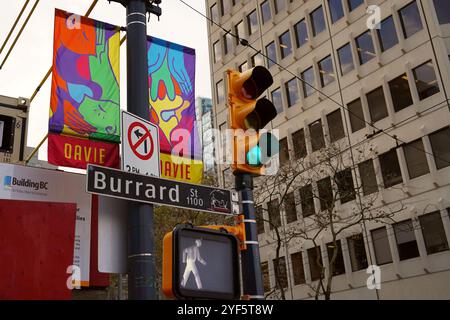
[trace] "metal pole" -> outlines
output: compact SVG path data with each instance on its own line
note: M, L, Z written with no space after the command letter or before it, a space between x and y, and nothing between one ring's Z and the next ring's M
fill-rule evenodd
M153 228L153 205L143 204L129 201L128 207L128 299L133 300L152 300L156 299L155 281L154 243ZM149 109L147 47L146 0L128 0L126 4L127 14L127 101L128 111L145 119L149 119Z
M246 240L247 250L242 251L242 274L244 295L245 295L252 300L264 300L264 291L260 260L259 246L258 239L255 210L253 198L253 177L249 174L237 174L235 181L236 189L241 193L241 197L246 231Z

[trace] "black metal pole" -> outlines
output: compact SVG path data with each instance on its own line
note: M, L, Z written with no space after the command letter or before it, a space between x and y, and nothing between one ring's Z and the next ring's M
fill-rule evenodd
M128 205L128 294L129 300L149 300L156 299L155 278L155 273L153 223L153 205L142 204L130 201ZM145 119L149 119L149 108L147 48L146 0L128 0L126 4L127 18L127 107L128 111Z
M260 260L258 237L255 210L253 196L253 177L249 174L236 174L235 184L238 191L240 192L245 222L247 250L243 251L241 256L242 262L243 292L247 296L252 300L264 300L264 291Z

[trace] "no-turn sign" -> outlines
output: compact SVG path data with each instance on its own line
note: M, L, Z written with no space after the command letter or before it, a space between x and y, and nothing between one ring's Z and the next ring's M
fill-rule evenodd
M160 162L159 155L160 151L159 144L158 128L153 124L126 111L122 111L121 123L122 153L122 170L135 173L146 175L160 176Z

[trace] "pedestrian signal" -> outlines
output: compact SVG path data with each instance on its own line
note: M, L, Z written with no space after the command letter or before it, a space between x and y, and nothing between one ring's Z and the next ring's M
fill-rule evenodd
M238 299L240 295L240 287L238 247L238 239L232 234L228 233L224 230L220 231L188 225L177 225L173 231L166 234L163 241L163 264L162 285L164 294L169 298L186 299Z

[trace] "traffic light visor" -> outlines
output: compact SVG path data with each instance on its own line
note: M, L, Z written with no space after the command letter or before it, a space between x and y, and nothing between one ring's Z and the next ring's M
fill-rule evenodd
M253 166L257 167L267 163L273 156L279 153L279 142L277 138L272 134L267 132L262 134L261 135L257 145L252 148L248 151L246 156L247 164Z
M251 72L251 75L243 82L241 92L243 96L247 99L255 99L261 95L265 90L273 84L273 80L272 76L269 71L265 68L261 66L257 66L247 72ZM244 80L246 78L246 74L244 72L243 76Z
M277 112L275 107L271 101L265 98L257 100L254 110L250 113L247 116L244 120L244 122L246 129L250 129L259 130L266 126L267 124L277 116Z

